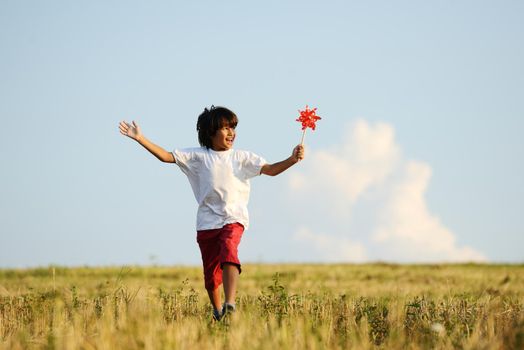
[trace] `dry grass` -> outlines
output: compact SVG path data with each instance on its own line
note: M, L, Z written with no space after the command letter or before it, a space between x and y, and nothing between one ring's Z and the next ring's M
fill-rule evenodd
M0 270L0 348L11 349L250 349L433 349L524 349L524 265L408 265L371 264L367 265L244 265L237 303L239 310L228 322L211 323L211 315L199 268L185 267L65 268L57 267L22 270Z

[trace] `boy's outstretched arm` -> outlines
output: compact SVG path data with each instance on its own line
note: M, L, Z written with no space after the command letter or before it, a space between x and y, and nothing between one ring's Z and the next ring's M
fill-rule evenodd
M174 157L172 153L167 151L161 147L148 140L142 133L140 128L134 120L131 125L125 121L121 121L119 125L120 133L136 141L162 162L175 163Z
M261 170L261 174L263 174L271 176L275 176L281 173L304 158L304 147L301 145L297 145L293 150L292 155L288 158L280 162L275 163L271 164L265 164Z

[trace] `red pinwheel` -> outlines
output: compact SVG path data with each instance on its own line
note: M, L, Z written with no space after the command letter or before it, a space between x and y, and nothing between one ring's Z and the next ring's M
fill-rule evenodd
M317 108L309 109L308 105L307 104L305 110L299 111L300 115L298 119L296 119L296 121L301 122L302 126L303 133L301 142L302 146L304 142L304 139L307 128L312 128L310 129L315 130L316 126L316 122L321 119L321 117L316 115L316 112Z

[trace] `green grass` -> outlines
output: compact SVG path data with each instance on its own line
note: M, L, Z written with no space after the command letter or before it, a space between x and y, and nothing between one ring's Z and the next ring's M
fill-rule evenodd
M524 349L524 265L400 265L390 264L344 265L304 265L244 265L237 298L238 312L227 322L213 323L200 267L138 267L74 268L54 267L18 270L0 270L0 348L11 349L237 349L432 349Z

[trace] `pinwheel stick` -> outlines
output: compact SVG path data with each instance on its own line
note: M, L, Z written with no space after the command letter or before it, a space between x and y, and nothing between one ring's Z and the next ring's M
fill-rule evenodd
M305 145L304 144L305 137L307 129L307 128L303 130L303 132L301 140L301 146Z

